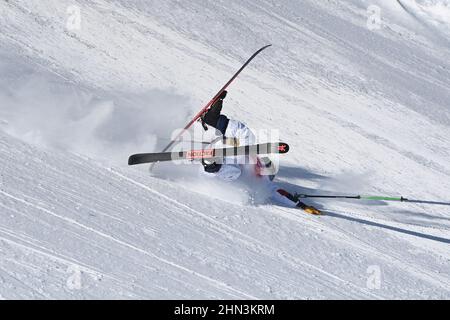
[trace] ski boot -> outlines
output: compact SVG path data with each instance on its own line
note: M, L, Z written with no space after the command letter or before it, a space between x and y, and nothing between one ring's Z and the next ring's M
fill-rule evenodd
M257 175L261 176L265 175L268 176L271 181L273 181L275 177L275 174L277 170L273 162L267 157L257 157L256 171Z

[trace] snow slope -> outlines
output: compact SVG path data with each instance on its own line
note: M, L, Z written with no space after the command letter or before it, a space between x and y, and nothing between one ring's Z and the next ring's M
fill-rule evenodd
M408 1L232 1L120 1L116 0L28 1L0 1L0 175L0 298L257 298L274 299L323 298L450 298L450 207L400 203L323 201L310 202L326 211L320 218L257 200L247 186L205 182L196 177L197 167L161 165L152 177L145 166L131 169L125 165L129 153L156 150L166 143L171 131L185 123L254 51L266 43L274 44L257 58L230 89L225 108L229 117L237 117L255 129L280 129L280 138L291 145L291 151L281 159L278 182L287 189L321 194L326 192L401 195L414 199L450 201L450 50L444 18L415 14ZM377 5L381 15L380 28L368 29L369 5ZM80 9L81 29L69 30L66 24L74 4ZM431 4L422 1L415 5L436 13ZM374 271L380 275L379 286L372 286ZM430 19L435 22L430 33Z

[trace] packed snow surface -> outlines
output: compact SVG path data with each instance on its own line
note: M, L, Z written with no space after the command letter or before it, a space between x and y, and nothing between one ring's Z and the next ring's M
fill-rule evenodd
M447 0L252 1L248 0L186 1L62 0L0 0L0 297L6 299L118 298L159 299L327 299L450 298L450 206L374 201L305 200L324 211L323 216L312 216L298 210L281 207L260 197L256 184L214 182L198 177L199 165L160 164L151 175L147 166L127 167L127 158L131 153L158 151L169 141L173 130L183 126L208 101L254 51L267 44L273 45L261 53L230 87L223 111L231 118L242 120L256 131L278 129L280 139L291 145L289 153L280 157L280 171L275 181L287 190L315 194L356 194L403 196L413 199L450 203L450 8Z

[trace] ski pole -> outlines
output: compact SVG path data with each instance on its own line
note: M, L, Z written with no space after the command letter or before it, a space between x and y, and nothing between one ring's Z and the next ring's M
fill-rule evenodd
M373 196L363 196L359 195L355 196L341 195L313 195L301 194L297 194L298 198L315 198L338 199L353 199L362 200L385 201L394 201L414 203L428 204L439 205L445 205L450 206L450 202L429 201L425 200L415 200L406 198L402 196L400 197Z

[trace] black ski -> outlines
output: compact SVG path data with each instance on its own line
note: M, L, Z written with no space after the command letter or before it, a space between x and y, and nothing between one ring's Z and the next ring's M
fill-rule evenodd
M274 153L283 154L289 152L289 145L281 142L279 143L267 143L245 146L221 148L207 149L187 150L176 152L169 152L149 153L137 154L130 156L128 163L130 165L134 165L146 163L151 163L167 161L188 160L215 159L219 162L225 157L230 157L243 155L274 154Z
M179 133L161 152L164 152L170 149L179 137L195 123L209 108L211 106L216 102L222 93L238 76L255 57L262 51L272 45L266 45L255 52L241 67L231 78L217 93L203 108L199 111Z

